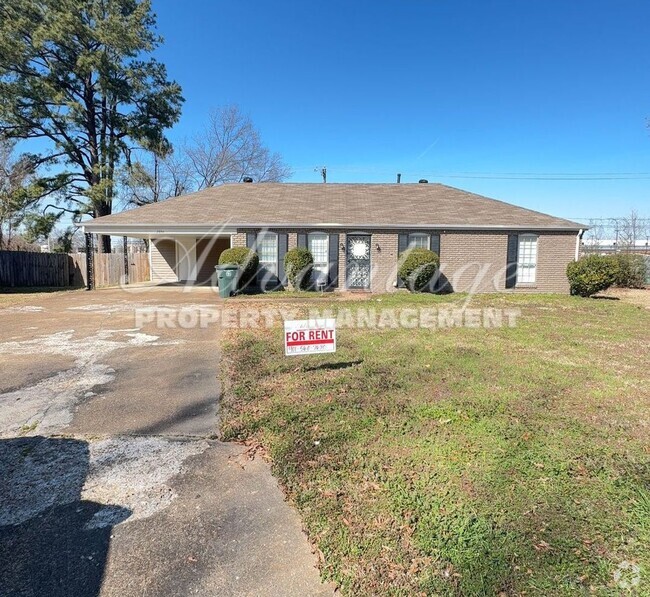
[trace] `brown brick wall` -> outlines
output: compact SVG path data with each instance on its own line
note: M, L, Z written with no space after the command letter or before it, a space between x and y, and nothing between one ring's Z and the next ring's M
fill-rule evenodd
M486 292L505 291L505 272L507 257L507 245L508 231L498 232L471 231L467 232L441 232L441 271L449 281L453 290L457 292L466 292L472 289L476 292ZM569 293L569 286L566 276L566 266L574 259L575 249L576 233L538 233L536 281L534 285L516 287L508 292L534 292Z
M505 273L508 231L440 231L440 244L441 271L455 292L505 292ZM568 293L569 287L565 272L567 264L574 259L576 232L560 233L539 233L536 284L528 287L518 287L507 292L535 292ZM371 234L371 266L372 270L371 291L377 293L396 291L398 240L398 233L409 231L373 230ZM339 234L339 290L345 289L345 251L340 247L345 245L346 234L353 230L322 230L322 232ZM272 229L273 232L288 232L288 249L297 247L297 232L307 233L313 230L298 230ZM246 246L246 230L239 230L232 238L232 246Z
M246 232L238 232L235 234L231 235L231 247L246 247Z
M537 292L563 293L568 294L570 289L566 273L567 265L575 259L576 238L578 233L569 233L540 234L538 240L537 285L532 291Z
M441 271L450 287L454 292L492 292L505 290L505 274L507 243L508 233L499 232L465 231L467 232L442 232L440 238L440 249Z

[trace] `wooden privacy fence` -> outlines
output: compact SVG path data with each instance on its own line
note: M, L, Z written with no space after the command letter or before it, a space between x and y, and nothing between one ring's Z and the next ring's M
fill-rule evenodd
M121 283L125 272L124 253L113 253L109 254L94 254L94 279L96 287L117 285ZM127 253L128 269L128 284L150 281L149 253L136 252L138 253ZM85 274L85 253L84 255L84 272Z
M83 252L71 255L52 253L34 253L18 251L0 251L0 287L82 287L87 286L86 256ZM118 285L124 281L124 254L120 253L94 254L94 277L95 287ZM150 280L149 253L127 253L129 283L145 282Z
M70 274L73 267L69 256L65 254L49 253L40 253L20 251L0 251L0 287L65 287L71 285L71 278Z

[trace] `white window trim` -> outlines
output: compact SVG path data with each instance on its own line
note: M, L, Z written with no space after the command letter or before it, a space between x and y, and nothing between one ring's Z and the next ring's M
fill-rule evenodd
M537 278L536 274L538 264L539 240L538 234L526 233L518 235L516 287L534 287L537 282ZM522 243L529 242L534 241L534 262L524 262L522 256ZM532 270L532 279L523 280L523 269L530 271Z
M416 237L421 238L426 238L426 249L430 250L431 246L431 235L427 233L421 232L414 233L408 233L408 249L414 248L412 245L412 238Z
M325 255L325 261L314 261L312 273L312 281L315 282L321 281L328 282L329 270L329 235L324 232L310 232L307 236L307 249L314 255L312 248L312 240L317 237L320 238L324 238L326 244Z
M269 265L271 266L271 270L274 275L278 275L278 259L279 243L278 234L274 232L262 232L257 234L256 245L257 251L258 253L260 266L267 270ZM260 248L263 240L268 238L273 238L275 245L275 259L272 261L263 261Z

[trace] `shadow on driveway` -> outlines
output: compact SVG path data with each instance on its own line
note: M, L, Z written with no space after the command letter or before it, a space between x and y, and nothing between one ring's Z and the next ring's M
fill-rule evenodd
M93 597L99 595L107 557L112 529L105 521L109 519L114 525L128 518L130 510L114 506L107 506L80 498L89 467L89 451L87 442L73 439L54 439L38 437L0 439L0 595L66 597Z

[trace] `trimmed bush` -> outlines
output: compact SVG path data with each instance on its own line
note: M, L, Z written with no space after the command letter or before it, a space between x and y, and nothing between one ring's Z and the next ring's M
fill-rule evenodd
M626 253L620 253L611 256L616 270L616 276L615 285L622 288L644 288L647 271L647 267L646 262L642 255Z
M409 249L399 267L398 274L411 292L420 292L427 289L431 281L435 276L439 266L439 258L436 253L427 249L419 248Z
M570 284L571 294L584 297L588 297L607 289L616 282L617 268L613 259L609 256L591 255L570 263L567 267L567 276Z
M285 253L284 261L285 271L287 278L295 290L305 290L310 286L313 264L313 257L310 251L305 248L293 248Z
M239 288L242 288L247 286L254 278L257 273L259 265L259 258L256 252L251 249L244 247L234 247L223 251L219 258L219 265L236 264L240 266Z

